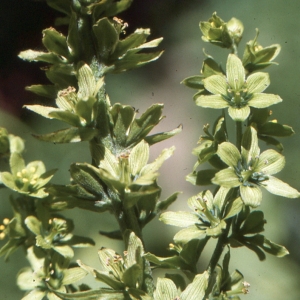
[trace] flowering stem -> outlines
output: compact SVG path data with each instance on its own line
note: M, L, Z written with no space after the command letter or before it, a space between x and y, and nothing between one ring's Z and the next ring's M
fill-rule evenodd
M239 150L240 152L241 150L242 134L242 122L237 121L236 124L236 145Z

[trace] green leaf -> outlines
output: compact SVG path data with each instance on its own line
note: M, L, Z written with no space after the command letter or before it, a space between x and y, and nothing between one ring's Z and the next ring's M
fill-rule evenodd
M204 79L204 76L202 75L193 75L195 76L188 77L184 79L181 83L187 86L188 87L196 89L202 89L204 88L204 84L202 80Z
M40 140L48 142L57 143L71 143L83 141L87 141L91 140L94 136L96 136L98 132L95 128L89 128L85 127L87 128L70 128L59 130L55 132L47 134L39 135L37 135L33 134L34 137Z
M161 211L166 210L172 203L176 201L178 195L182 193L180 192L175 192L175 193L171 195L171 196L164 200L160 201L157 202L155 211L158 213Z
M124 271L122 278L122 280L124 283L126 287L131 287L135 288L136 287L138 282L142 275L142 271L141 267L137 264L134 264L132 265Z
M239 197L237 198L227 206L226 205L226 210L224 219L227 219L232 217L236 215L240 212L243 207L243 202L241 198Z
M264 123L262 126L259 127L259 133L261 134L274 136L281 137L285 137L293 135L295 133L292 127L285 125L280 124L274 121Z
M262 211L252 211L248 216L239 232L244 235L258 233L264 231L264 225L266 222L265 218L264 220L264 215Z
M199 217L194 213L187 212L183 211L178 211L176 212L165 212L161 214L159 220L165 223L166 224L181 227L185 227L193 225L196 223L199 223Z
M182 124L181 123L178 127L170 131L155 134L145 137L145 141L150 145L152 145L162 141L170 138L176 135L181 132L183 128Z
M181 293L180 298L182 300L196 300L203 299L206 290L208 286L208 280L209 276L207 272L206 271L202 274L200 274L196 275L192 283L188 285L186 289Z
M51 27L47 29L43 30L43 37L42 41L44 46L48 49L48 51L64 57L68 59L70 56L68 49L68 46L66 41L66 37L61 34Z
M212 184L212 181L215 177L218 170L214 169L205 169L207 170L203 170L196 172L194 172L186 176L186 180L194 185L200 185L200 186L204 185L208 185Z
M65 61L55 54L54 53L50 53L38 51L30 50L31 49L25 51L21 51L18 56L22 59L24 60L31 61L40 61L49 63L54 64L64 63Z
M269 179L262 182L261 185L262 186L271 193L277 195L289 198L298 198L300 197L300 193L295 189L290 186L279 179L276 178L272 176L269 176Z
M264 250L266 252L270 254L274 255L278 257L283 257L289 254L289 251L283 246L277 244L271 241L264 237L264 242L262 246L262 247Z
M144 256L147 260L153 263L153 264L162 268L169 268L174 269L189 270L190 268L190 266L189 266L184 262L182 258L176 255L175 256L167 257L160 257L150 253L146 253Z
M99 178L95 173L95 171L92 166L88 164L73 163L70 167L70 172L73 180L80 185L86 190L94 195L97 195L102 197L104 196L104 192L102 184L100 183L98 178Z
M67 299L74 300L72 299L91 300L124 300L126 299L124 295L123 291L114 290L106 289L102 288L102 289L89 290L87 291L71 293L64 293L56 291L54 291L55 294L63 299Z
M242 138L242 143L241 152L242 156L247 163L248 163L255 158L259 156L260 152L260 150L258 146L257 132L256 131L252 126L248 126L245 131Z
M55 86L51 85L33 85L25 87L25 90L32 92L40 96L52 99L56 98L57 92Z
M171 279L163 278L158 278L157 280L157 284L156 289L154 293L154 299L157 300L176 299L178 295L177 289L175 284L174 283Z
M138 50L129 50L122 58L114 62L114 65L111 71L108 69L106 70L114 73L118 73L126 71L135 68L140 67L150 62L157 60L163 53L163 51L159 51L151 53L134 53Z
M96 270L94 270L95 278L100 281L106 284L115 290L123 290L125 287L124 283L121 282L117 280L108 272L104 272Z
M223 73L222 69L212 57L207 57L203 62L202 69L201 71L204 76L204 77L208 77L214 75L223 75Z

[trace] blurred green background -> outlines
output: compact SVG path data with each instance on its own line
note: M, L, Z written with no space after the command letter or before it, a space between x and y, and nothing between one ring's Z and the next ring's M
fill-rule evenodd
M297 134L286 140L282 140L285 148L286 168L277 176L300 191L299 174L300 167L299 152L300 138L299 105L300 51L299 26L300 1L292 0L209 0L203 1L197 0L135 0L131 8L120 17L129 23L128 33L139 27L152 28L153 38L163 36L165 53L158 61L137 70L116 76L112 75L107 77L107 90L113 103L118 102L132 105L142 113L150 104L160 102L165 103L165 118L156 130L160 131L173 129L182 123L184 128L181 134L172 139L152 147L151 159L155 158L161 150L174 144L176 148L175 155L165 163L160 173L159 184L163 187L162 199L177 191L183 191L171 210L187 210L186 200L201 190L184 181L185 176L190 173L196 158L191 155L191 151L196 145L204 124L213 122L218 113L214 110L197 108L191 99L194 91L179 84L182 79L199 73L204 56L202 49L225 65L228 52L224 50L202 42L198 24L200 20L207 20L215 10L223 20L227 21L234 16L244 23L245 29L239 52L241 57L246 42L255 37L255 27L260 29L259 41L264 47L278 42L282 47L281 53L276 60L280 66L273 66L266 70L270 73L271 84L267 92L281 95L283 103L272 107L274 118L293 127ZM48 133L55 125L20 109L24 103L36 103L40 101L36 96L23 91L26 85L47 82L38 64L22 62L16 58L18 52L29 48L41 50L41 30L52 25L55 17L59 16L42 1L12 0L0 3L0 117L0 126L5 126L10 132L25 139L27 148L25 155L26 161L43 160L48 170L59 167L59 171L54 178L55 183L68 183L69 178L68 169L71 162L90 161L87 144L55 145L38 142L31 137L31 133ZM265 193L261 207L268 222L266 226L266 236L275 242L286 246L290 252L289 256L281 259L268 256L266 261L260 263L255 254L245 249L233 249L230 267L241 271L251 285L249 294L241 298L252 300L296 300L300 298L300 251L299 216L300 204L298 199L286 199ZM103 246L122 251L122 244L107 239L97 234L100 229L106 231L117 228L117 224L109 214L100 215L76 210L65 212L75 219L75 229L77 234L94 236L96 246L87 250L76 251L76 258L80 258L84 263L98 267L97 249ZM0 299L20 299L23 293L19 291L15 284L16 272L27 265L21 249L12 255L9 262L0 261ZM177 229L155 221L145 228L145 238L148 250L158 255L167 255L166 249ZM0 219L12 216L8 201L9 193L1 189L0 194L1 202ZM214 246L213 241L202 257L200 268L205 268ZM99 285L89 278L89 283L95 287ZM56 129L61 128L59 124L55 123Z

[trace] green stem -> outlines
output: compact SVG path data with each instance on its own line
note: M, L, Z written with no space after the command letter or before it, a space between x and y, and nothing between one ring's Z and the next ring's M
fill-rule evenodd
M221 236L219 238L217 244L210 261L207 269L210 276L210 278L212 278L211 274L212 275L217 265L220 258L227 243L227 239L229 231L231 226L232 220L232 218L231 217L228 221L227 219L227 225L225 230Z
M236 124L236 145L239 150L240 151L241 151L242 135L243 135L242 130L242 122L237 121Z

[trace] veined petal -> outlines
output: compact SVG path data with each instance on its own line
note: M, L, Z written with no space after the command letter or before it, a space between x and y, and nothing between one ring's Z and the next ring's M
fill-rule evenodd
M222 75L212 75L203 80L205 89L206 89L213 94L219 95L217 94L226 95L227 93L227 84L226 77Z
M229 106L229 104L225 101L221 95L202 95L195 99L196 106L197 105L203 107L218 109L225 108Z
M282 102L282 99L277 95L271 94L257 93L255 94L254 94L252 98L248 101L248 105L252 107L259 108L265 108L278 103Z
M258 146L258 143L257 132L252 126L248 126L243 135L242 142L241 152L245 162L249 163L252 159L257 157L258 155L259 157L260 150Z
M212 183L228 188L231 188L239 186L241 183L238 178L235 172L232 168L228 168L222 170L217 173L216 174L214 178L212 178Z
M228 112L231 118L235 121L239 121L241 122L246 120L250 113L250 109L249 106L246 106L241 108L229 107Z
M277 195L289 198L296 198L300 197L300 193L295 189L290 186L286 183L272 176L270 176L269 179L262 182L261 185L271 193Z
M240 153L236 147L236 146L231 143L227 142L224 142L218 146L218 148L217 153L222 160L224 162L229 166L234 168L235 167L237 166L239 161L241 160L241 156Z
M236 91L240 90L243 86L245 82L245 70L241 61L237 56L233 54L229 54L227 61L226 70L227 80L231 88L235 90Z
M272 149L269 149L260 154L259 161L255 169L256 170L268 174L272 175L277 173L281 171L283 168L285 164L285 159L283 155Z
M242 185L241 184L240 189L241 197L245 205L248 205L252 207L256 207L259 206L262 200L262 193L259 187L255 185L256 186L250 185L252 186Z
M256 93L260 93L264 91L270 84L269 74L267 73L262 72L258 72L251 75L247 78L247 89L249 94Z

